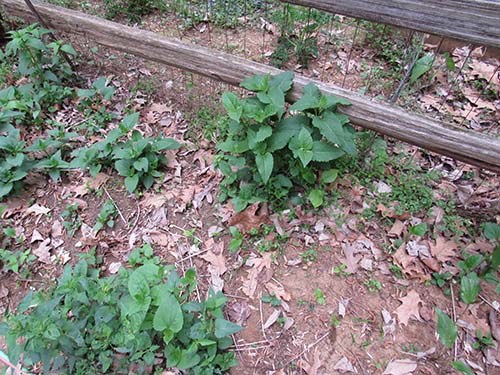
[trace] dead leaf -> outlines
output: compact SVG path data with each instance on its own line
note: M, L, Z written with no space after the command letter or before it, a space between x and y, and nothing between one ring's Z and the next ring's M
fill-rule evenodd
M472 69L471 74L480 78L484 79L488 81L492 78L491 83L499 85L500 81L498 75L498 71L497 66L482 61L474 60L471 65Z
M354 246L350 244L342 244L342 249L344 253L345 257L346 258L341 258L341 262L346 265L345 272L354 273L358 270L359 266L359 262L362 258L362 256L360 255L355 256L356 250L355 246Z
M269 220L267 205L263 204L259 211L259 203L257 202L248 207L243 211L233 215L229 221L229 226L237 226L241 233L246 233L250 232L253 228L259 229L261 225L270 223L270 218Z
M214 254L211 250L209 250L204 254L199 257L203 259L210 263L213 267L215 272L220 276L224 274L227 270L225 257L222 254L218 255Z
M270 294L273 294L278 298L283 301L290 301L291 297L290 293L287 292L282 285L276 285L273 283L267 283L266 285L266 289L268 290Z
M53 223L51 230L51 236L54 238L61 237L63 233L63 227L60 221L59 220L55 220Z
M8 288L3 285L0 285L0 299L7 297L9 295L9 291Z
M148 207L159 208L163 206L167 202L167 198L165 195L161 194L154 194L146 192L145 191L144 196L144 197L140 202L143 207Z
M417 367L417 362L409 359L403 359L401 360L394 360L389 363L384 371L383 375L410 375Z
M111 262L108 267L108 272L109 270L110 274L116 274L119 270L122 265L120 262Z
M431 255L428 248L424 243L420 243L420 242L416 240L414 241L409 241L406 246L406 250L410 256L423 258L430 257Z
M243 302L236 302L230 305L227 310L230 321L234 322L242 327L248 318L250 315L250 311L249 304L245 301L241 301Z
M357 373L357 371L350 361L349 361L347 357L344 356L335 364L333 369L338 371L341 373Z
M430 247L430 251L433 257L434 257L441 262L445 262L451 259L456 255L456 251L458 247L456 243L441 236L436 237L436 242L434 245L431 241L429 245Z
M248 272L248 276L243 282L242 289L243 293L249 297L253 297L257 288L258 284L263 281L266 282L270 280L272 276L272 271L271 267L272 261L272 257L273 253L265 253L260 257L251 257L247 260L246 265L252 267Z
M274 309L274 310L266 321L263 325L263 329L266 329L270 327L276 322L279 317L281 313L279 310Z
M423 302L420 298L419 294L415 291L411 289L405 297L399 299L403 304L397 308L394 312L398 317L399 323L401 325L408 325L409 318L414 318L420 321L419 308L419 304Z
M313 359L311 363L307 363L309 362L301 358L297 363L298 367L305 371L307 375L316 375L318 374L318 370L323 366L323 364L320 358L320 353L318 349L319 348L315 348L313 355Z
M43 241L44 238L43 237L38 230L34 229L32 235L31 241L30 242L31 244L38 241Z
M395 337L396 327L396 319L393 317L391 315L387 310L383 309L382 309L381 313L384 321L383 327L384 337L388 337L391 336Z
M51 259L50 251L52 248L51 244L51 240L52 239L48 238L39 244L39 245L37 249L33 250L33 254L37 257L39 261L45 264L52 264Z
M391 229L389 230L388 235L390 237L396 238L400 237L405 227L404 223L400 220L395 220L395 221Z
M29 214L33 213L36 216L40 215L44 215L50 212L51 210L51 209L44 206L40 205L36 203L36 204L33 205L26 210L26 213Z
M167 246L172 242L168 235L165 233L158 231L151 231L145 236L150 238L149 239L151 243L161 246Z

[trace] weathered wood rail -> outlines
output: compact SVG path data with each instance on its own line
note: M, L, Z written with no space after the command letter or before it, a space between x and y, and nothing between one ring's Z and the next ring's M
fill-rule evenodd
M336 14L344 15L397 26L424 32L468 41L500 48L500 1L496 0L281 0L282 2L309 7Z
M277 74L280 70L225 53L163 37L155 33L130 27L79 12L36 1L35 6L39 13L53 29L79 35L102 45L132 54L153 61L182 69L233 85L238 85L244 78L256 74ZM299 97L303 87L310 82L316 83L323 92L345 98L353 104L340 110L350 117L352 123L447 156L500 173L500 140L438 122L429 118L408 113L396 107L378 103L344 89L324 84L298 75L295 80L294 88L289 98L292 102ZM0 0L8 14L31 20L35 19L22 0Z

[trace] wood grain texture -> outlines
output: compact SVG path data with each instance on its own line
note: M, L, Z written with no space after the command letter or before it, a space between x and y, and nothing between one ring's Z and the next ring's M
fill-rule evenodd
M77 34L97 43L153 61L182 69L233 85L238 85L246 77L256 74L277 74L280 70L225 53L163 37L155 33L126 26L78 12L43 3L36 2L35 6L40 14L54 30ZM426 117L411 114L397 107L378 103L344 89L319 82L300 76L296 76L293 90L287 99L291 101L298 99L304 86L311 82L316 83L323 92L351 100L352 106L340 108L340 112L344 113L350 117L352 123L453 158L500 173L500 140L445 124ZM8 14L28 19L34 19L22 0L0 0Z
M468 41L495 47L500 47L500 1L496 0L280 0L283 2L310 7L335 14L339 14L397 26L424 32Z

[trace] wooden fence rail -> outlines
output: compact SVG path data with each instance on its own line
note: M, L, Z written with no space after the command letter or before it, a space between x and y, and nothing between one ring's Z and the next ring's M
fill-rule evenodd
M280 0L284 2L304 6L336 14L344 15L397 26L442 36L450 37L495 47L500 47L500 1L496 0Z
M237 85L246 77L256 74L277 74L280 70L225 53L163 37L155 33L130 27L79 12L43 3L36 2L35 5L39 13L53 29L79 35L102 45L135 55L153 61L182 69L233 85ZM289 99L293 101L299 97L304 86L311 82L316 83L323 92L348 99L353 105L339 110L349 116L352 123L453 158L500 173L500 140L484 135L441 123L426 117L413 115L393 106L378 103L344 89L324 84L301 76L297 76ZM31 20L35 19L22 0L0 0L8 14Z

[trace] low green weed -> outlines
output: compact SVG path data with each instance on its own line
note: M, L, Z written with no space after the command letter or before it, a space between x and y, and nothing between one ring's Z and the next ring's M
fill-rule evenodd
M71 163L71 167L75 168L88 169L93 176L100 172L103 166L113 166L120 176L125 177L125 185L128 192L133 193L141 183L147 190L153 185L155 177L161 177L160 168L168 162L162 151L179 148L180 144L172 138L154 137L145 137L138 131L133 129L138 121L139 113L134 113L125 117L117 128L111 130L104 141L98 142L88 147L78 149L73 152L74 159Z
M148 244L145 251L136 252L134 265L121 267L117 275L103 276L100 272L100 265L93 253L87 254L74 267L66 266L56 285L45 291L31 292L18 305L16 313L10 311L0 325L0 335L4 336L10 361L30 369L36 365L43 373L108 374L148 373L153 365L159 372L168 368L176 368L190 375L222 374L236 364L234 353L225 351L232 345L231 335L241 330L240 326L224 319L222 308L228 299L221 293L210 291L207 298L199 302L191 301L191 296L196 286L196 274L191 268L182 276L178 275L173 266L160 264L157 258L152 257L152 250Z
M102 229L106 227L113 228L115 224L115 220L118 214L117 210L112 200L107 200L104 204L99 213L95 224L93 228L93 233L98 233Z
M66 230L66 234L70 237L73 237L76 232L81 228L82 222L78 212L80 208L78 203L74 203L76 204L71 204L66 206L65 210L62 212L61 216L63 219L63 226Z
M243 210L250 204L261 201L268 201L278 207L288 201L291 195L299 195L303 190L310 191L318 182L320 172L332 170L332 163L346 154L356 155L355 133L347 117L336 112L337 105L350 105L346 100L323 94L314 84L305 86L302 98L287 109L285 105L285 96L292 86L294 73L286 72L275 76L254 76L243 81L241 86L256 93L253 97L241 99L229 92L223 93L222 102L231 120L224 142L217 143L217 148L225 154L217 156L216 164L225 177L221 184L220 200L232 199L237 211ZM313 202L318 203L320 198L313 196Z

